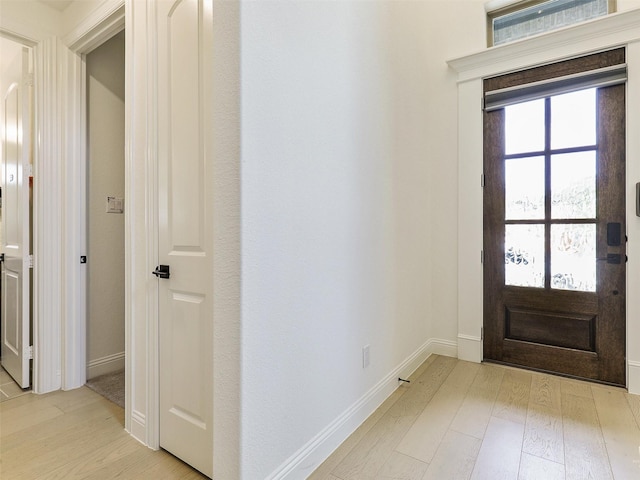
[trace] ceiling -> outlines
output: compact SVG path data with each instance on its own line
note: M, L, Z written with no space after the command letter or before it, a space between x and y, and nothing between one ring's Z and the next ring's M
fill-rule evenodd
M72 2L73 4L73 0L39 0L40 2L49 6L61 12L65 10Z

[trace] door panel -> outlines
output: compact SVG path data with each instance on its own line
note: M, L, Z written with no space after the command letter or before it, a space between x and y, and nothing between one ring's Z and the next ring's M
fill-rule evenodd
M210 114L211 66L210 49L212 38L211 2L202 0L160 1L158 7L159 40L158 44L159 152L159 263L170 266L170 278L159 279L160 373L160 446L206 474L212 477L213 453L212 413L213 409L212 384L213 380L212 255L212 182L211 173Z
M3 202L2 209L2 238L1 247L4 258L1 280L2 332L1 346L2 366L22 388L30 387L30 296L29 292L30 276L30 235L29 182L31 158L31 104L30 49L24 48L15 68L2 73L15 79L3 94L2 178L1 182Z
M545 139L543 148L537 146L534 152L505 153L507 116L504 109L484 113L485 142L484 243L484 359L502 362L620 385L625 385L625 218L624 201L625 179L625 85L617 85L595 89L594 139L573 145L569 143L552 148L551 131L552 99L545 99ZM620 242L607 241L607 224L619 223ZM538 178L543 178L542 201L535 192ZM542 168L542 177L530 165ZM611 263L617 254L620 263ZM519 167L514 170L510 162Z

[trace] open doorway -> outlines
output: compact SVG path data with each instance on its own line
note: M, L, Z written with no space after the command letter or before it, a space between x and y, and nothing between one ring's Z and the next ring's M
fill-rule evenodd
M86 55L87 131L87 255L86 259L87 265L87 385L124 408L125 328L125 244L124 240L125 138L125 35L122 31Z
M33 116L33 48L0 36L0 144L0 203L4 199L4 204L0 204L0 261L2 265L0 279L0 364L0 401L30 392L32 382L32 289L32 214Z

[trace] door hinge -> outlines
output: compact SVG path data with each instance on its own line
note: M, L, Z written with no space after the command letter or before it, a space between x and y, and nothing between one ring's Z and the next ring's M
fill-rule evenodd
M482 249L480 253L480 258L481 264L484 264L484 252Z
M31 345L27 347L26 348L24 352L25 359L33 360L33 346Z
M34 85L34 74L32 73L30 73L26 75L25 82L26 86L33 87Z
M34 268L34 261L33 254L29 254L28 259L29 264L29 268L32 269Z
M481 327L481 333L480 338L481 336L481 341L485 340L484 339L484 327Z
M485 186L485 174L481 174L481 187L484 188Z
M33 165L30 163L28 163L24 165L25 176L29 177L33 177Z

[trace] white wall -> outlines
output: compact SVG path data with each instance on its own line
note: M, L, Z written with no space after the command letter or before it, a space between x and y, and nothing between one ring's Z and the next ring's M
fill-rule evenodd
M640 0L617 0L616 4L617 6L617 12L621 12L638 8L640 8Z
M243 478L262 478L283 473L282 465L430 339L454 343L457 331L456 220L457 215L456 80L444 61L450 56L483 46L485 39L483 2L247 2L242 5L242 337ZM370 344L371 366L362 369L361 348Z
M458 330L458 278L474 266L457 264L457 249L470 247L463 236L458 246L458 201L476 201L458 190L457 101L456 74L447 67L446 60L486 48L484 0L434 1L409 2L246 2L242 7L242 128L243 390L243 473L247 478L280 477L298 449L364 395L394 367L427 340L456 343ZM361 347L370 343L372 364L366 371L361 368ZM619 1L619 12L637 7L638 1ZM479 268L480 243L473 258Z
M62 33L66 35L75 29L93 15L105 5L114 2L111 0L75 0L62 12L61 27Z
M47 36L60 34L62 27L62 13L46 5L35 0L2 0L0 3L0 27L6 32L14 33L24 37L35 39L39 39Z
M125 134L124 115L125 107L124 32L122 32L91 52L86 58L88 107L88 262L87 343L88 378L124 368L125 327L124 316L125 309L124 300L124 214L106 213L106 196L124 198L124 170Z
M216 478L227 479L240 478L241 420L241 371L240 367L241 331L240 267L241 263L240 236L240 170L241 166L240 141L240 8L238 2L215 0L214 5L214 43L213 47L214 69L213 115L214 201L213 209L214 221L214 310L213 314L214 326L214 470Z

